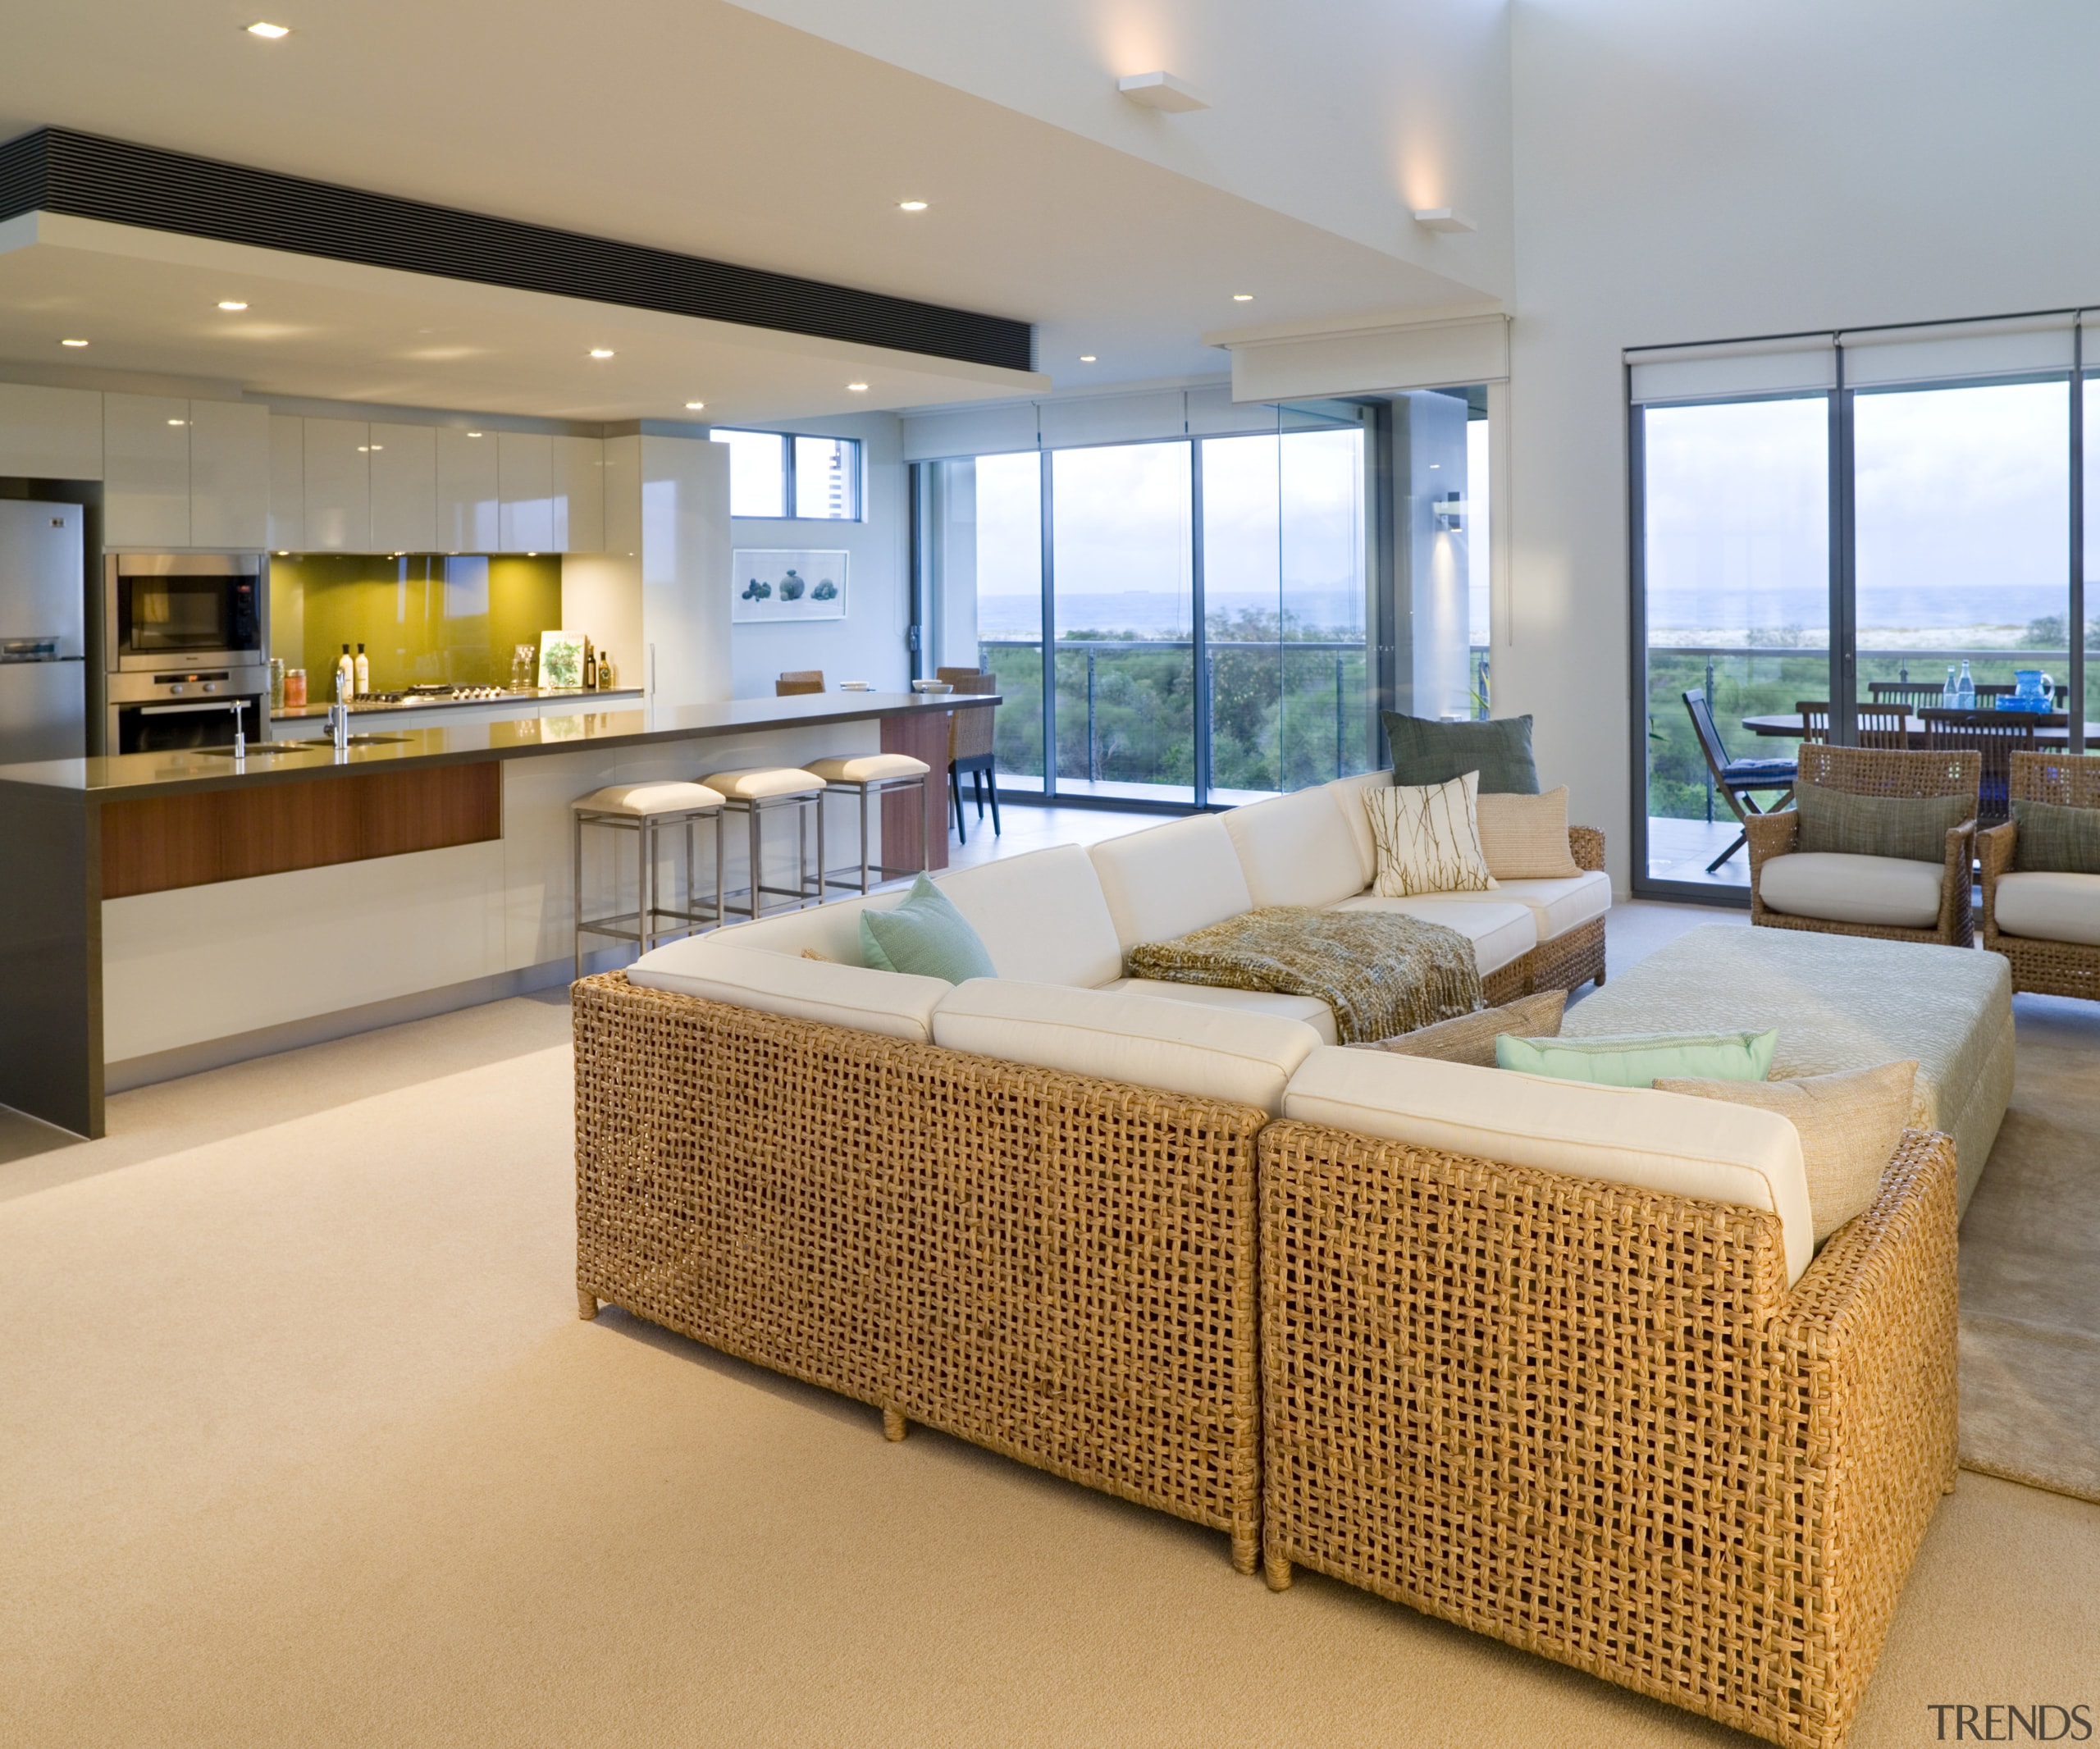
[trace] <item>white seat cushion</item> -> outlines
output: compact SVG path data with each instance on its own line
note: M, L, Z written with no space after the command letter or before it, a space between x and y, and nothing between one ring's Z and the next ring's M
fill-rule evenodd
M1290 906L1325 907L1364 890L1355 840L1335 796L1323 786L1229 810L1220 816L1234 845L1254 906Z
M739 944L733 930L673 942L640 958L627 972L631 983L764 1011L920 1042L930 1039L934 1005L955 987L943 979L875 970L857 964L837 964Z
M1782 913L1829 921L1913 928L1932 928L1938 920L1944 869L1941 864L1842 853L1797 852L1778 856L1762 865L1758 887L1764 906Z
M1774 1211L1782 1221L1789 1283L1806 1269L1814 1254L1814 1226L1799 1134L1776 1112L1686 1095L1557 1080L1404 1055L1325 1047L1311 1053L1293 1077L1283 1103L1284 1117L1425 1148L1682 1196Z
M1609 875L1600 871L1584 873L1572 878L1500 880L1492 891L1426 895L1463 903L1490 902L1523 904L1532 912L1539 941L1549 941L1582 924L1605 916L1610 907L1611 889Z
M1533 912L1527 906L1496 902L1495 893L1478 894L1478 902L1461 901L1450 895L1387 898L1366 894L1329 908L1341 911L1379 911L1410 916L1457 930L1473 943L1479 973L1484 977L1511 964L1538 944L1538 929Z
M950 988L933 1013L933 1039L943 1047L1107 1080L1132 1083L1276 1112L1291 1073L1319 1044L1317 1034L1304 1023L1271 1015L1062 986L979 978Z
M2100 874L2034 871L2000 875L1995 887L1995 921L2000 931L2024 938L2100 946Z
M1171 939L1253 908L1253 902L1226 829L1218 816L1202 814L1097 843L1089 851L1121 947Z
M821 790L825 781L810 771L799 768L752 768L710 774L703 782L733 800L758 800Z
M572 802L574 810L640 817L720 808L726 798L716 790L698 783L670 781L605 787Z
M895 753L879 753L849 757L821 759L810 761L804 769L829 783L860 785L888 779L926 774L931 769L927 763L911 756Z
M941 874L935 883L978 934L1002 979L1094 988L1116 979L1122 971L1122 949L1091 861L1079 845L1064 845Z
M1249 1012L1269 1014L1301 1021L1312 1028L1324 1044L1338 1043L1338 1032L1332 1007L1320 998L1276 992L1251 991L1226 987L1181 984L1168 981L1124 978L1103 986L1106 990L1156 999L1186 1002Z
M1367 792L1392 786L1392 770L1386 769L1338 779L1321 788L1333 798L1349 828L1357 849L1360 875L1358 891L1368 888L1376 877L1376 848L1364 799Z
M864 909L888 910L902 902L908 891L900 888L863 897L843 897L802 909L785 910L774 916L733 923L704 938L796 957L808 951L829 960L858 968L865 966L859 930L859 918Z

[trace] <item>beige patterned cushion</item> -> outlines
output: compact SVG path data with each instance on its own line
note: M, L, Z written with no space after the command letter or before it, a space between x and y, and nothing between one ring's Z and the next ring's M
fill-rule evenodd
M1429 893L1489 889L1496 884L1481 852L1476 812L1477 773L1470 773L1436 785L1386 787L1366 792L1364 801L1376 849L1377 869L1372 891L1377 897L1401 897Z
M1503 1033L1530 1037L1552 1037L1559 1033L1568 992L1554 989L1522 998L1514 1002L1433 1024L1377 1042L1357 1044L1349 1048L1430 1057L1491 1068L1496 1065L1495 1039Z
M1869 1207L1911 1116L1918 1062L1906 1061L1799 1079L1754 1082L1697 1079L1658 1080L1655 1089L1751 1105L1776 1112L1792 1122L1801 1139L1816 1245L1819 1248L1833 1233Z
M1478 836L1485 861L1495 880L1566 879L1582 873L1572 857L1568 835L1568 789L1564 785L1542 794L1492 793L1478 795L1476 804Z

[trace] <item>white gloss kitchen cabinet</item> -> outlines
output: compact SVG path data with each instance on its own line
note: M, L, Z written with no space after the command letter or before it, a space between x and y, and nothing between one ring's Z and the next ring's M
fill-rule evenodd
M373 550L382 552L429 552L438 549L438 504L436 427L374 422L368 426L371 535Z
M500 546L505 552L545 552L555 550L553 438L548 435L504 432L498 435L500 485Z
M304 550L365 553L372 551L370 427L367 422L310 418L304 422L303 455Z
M116 547L255 550L266 544L269 532L271 448L268 411L260 404L110 393L102 395L105 544Z
M553 548L563 553L591 554L605 550L605 444L600 439L557 436L553 440Z
M103 473L103 398L100 392L0 383L0 476L91 481L102 479Z
M435 435L437 550L450 553L483 553L499 550L500 483L498 439L494 433L440 427Z

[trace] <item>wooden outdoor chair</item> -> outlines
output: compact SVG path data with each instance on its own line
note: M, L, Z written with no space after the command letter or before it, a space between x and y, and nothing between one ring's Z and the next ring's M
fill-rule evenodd
M776 680L776 696L782 696L820 693L824 691L824 677L822 670L783 671Z
M1694 687L1682 694L1717 790L1740 824L1746 826L1750 819L1783 808L1792 797L1797 770L1792 760L1732 760L1719 735L1703 687ZM1706 873L1712 874L1746 844L1746 835L1741 832L1726 850L1707 865ZM1784 792L1769 810L1760 810L1752 797L1752 792Z
M1939 705L1943 696L1943 686L1932 682L1869 682L1869 696L1874 704L1892 708L1901 706L1913 713L1926 706Z
M1997 825L2009 819L2008 781L2011 761L2015 754L2035 751L2037 731L2043 728L2065 728L2068 719L2065 715L1992 710L1951 710L1929 706L1920 713L1924 721L1924 746L1934 751L1977 750L1982 759L1978 815L1979 828Z
M2010 961L2014 990L2100 1000L2100 873L2016 871L2018 824L2010 820L1979 833L1978 849L1981 874L1984 947ZM2100 811L2100 760L2049 751L2014 751L2008 761L2008 805L2023 801Z
M959 842L967 843L960 777L966 771L971 775L979 819L984 818L988 787L994 834L1002 835L993 753L996 706L959 707L950 715L949 786ZM989 674L944 671L940 678L951 678L957 696L996 692L997 676Z

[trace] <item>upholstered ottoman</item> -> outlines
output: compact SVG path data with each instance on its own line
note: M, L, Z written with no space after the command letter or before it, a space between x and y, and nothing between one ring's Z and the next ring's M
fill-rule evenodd
M1774 1076L1810 1075L1913 1057L1920 1063L1913 1124L1950 1134L1958 1152L1957 1208L1966 1209L2009 1103L2013 1079L2014 1041L2009 970L2001 956L1965 949L1829 934L1714 925L1693 930L1614 979L1612 984L1569 1008L1562 1031L1570 1036L1777 1027Z

